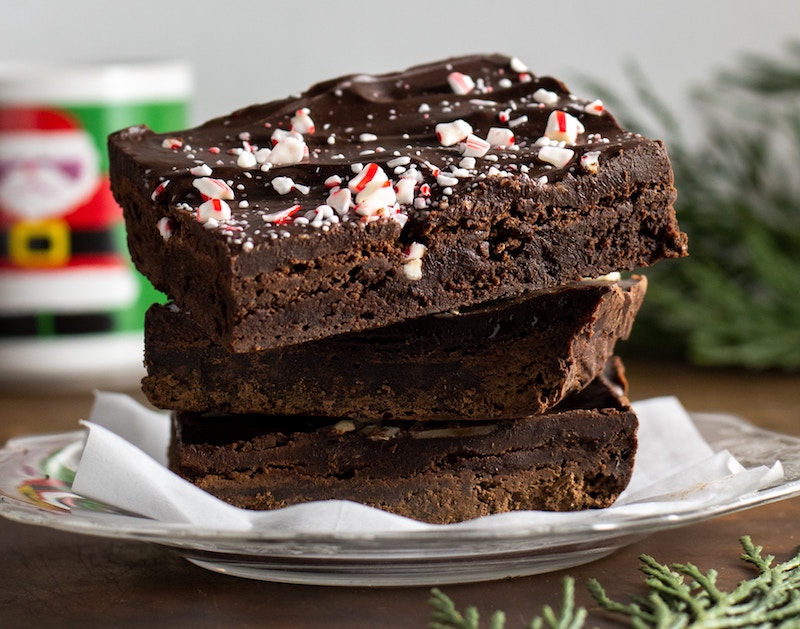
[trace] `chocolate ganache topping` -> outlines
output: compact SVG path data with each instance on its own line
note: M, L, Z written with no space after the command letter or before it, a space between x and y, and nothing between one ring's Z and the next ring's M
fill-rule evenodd
M325 233L381 222L392 224L405 251L405 275L410 279L418 278L425 253L425 220L489 183L512 177L532 191L572 177L597 174L605 158L644 139L621 128L600 102L578 99L557 79L533 76L520 60L499 55L458 57L380 76L352 75L320 83L298 96L245 108L187 131L159 135L142 126L126 130L132 155L150 167L142 183L165 214L159 225L163 238L168 239L177 213L192 215L209 230L219 232L233 249L245 254L274 241L300 234L305 239L323 238Z

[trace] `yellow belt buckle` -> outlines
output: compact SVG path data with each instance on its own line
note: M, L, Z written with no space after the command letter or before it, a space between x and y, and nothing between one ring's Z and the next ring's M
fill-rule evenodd
M70 231L69 226L64 220L56 218L22 222L12 225L9 235L9 257L12 264L22 267L37 267L42 268L63 266L70 260Z

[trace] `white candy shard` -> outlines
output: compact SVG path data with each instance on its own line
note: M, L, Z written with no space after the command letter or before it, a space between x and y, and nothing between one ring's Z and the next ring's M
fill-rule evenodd
M552 111L548 119L544 135L548 138L555 141L564 142L569 145L574 145L579 134L585 131L583 124L575 117L563 111Z
M237 166L244 169L251 169L257 166L258 163L255 154L249 151L242 151L239 155L237 159Z
M461 119L446 123L440 123L436 125L435 131L438 141L444 146L451 146L466 139L472 133L473 129L469 123Z
M156 187L151 195L151 201L155 201L158 196L163 193L169 184L171 180L165 180Z
M396 194L390 181L384 180L382 181L370 181L356 196L356 200L355 212L362 216L372 216L380 213L384 210L395 207L397 201Z
M557 93L543 88L539 88L534 92L533 97L536 102L546 105L554 105L558 102L558 98L559 98Z
M227 221L231 216L231 208L225 201L219 198L210 198L199 206L197 213L197 220L202 223L207 223L212 220L218 222Z
M513 57L510 61L510 66L513 71L517 73L524 73L529 71L528 66L517 57Z
M306 155L307 147L304 141L291 135L287 135L277 142L274 146L268 158L268 162L275 166L285 166L292 165L302 162Z
M163 217L157 222L157 226L159 233L165 241L168 241L172 235L173 231L173 224L171 220L167 217Z
M580 159L580 166L586 171L592 174L597 173L599 166L599 159L600 151L591 151L582 155Z
M354 193L359 193L371 184L382 184L388 180L388 177L381 167L375 163L369 163L360 170L350 181L348 185L349 189Z
M404 258L403 269L406 279L413 281L419 281L422 277L422 259L427 251L427 247L420 242L413 242L404 253L403 260Z
M279 194L283 195L287 194L293 190L295 186L295 182L289 177L277 177L271 180L271 184L274 190Z
M489 142L473 134L468 135L463 144L461 153L466 158L484 157L489 150L491 146ZM475 163L473 161L468 168L474 167Z
M602 100L597 99L589 103L584 107L584 111L589 114L596 115L601 115L605 109Z
M183 139L176 137L172 137L162 140L162 148L173 150L177 150L183 147Z
M542 161L550 164L558 168L564 167L574 156L574 151L567 148L552 146L544 146L539 150L538 159Z
M492 127L487 134L486 140L491 146L504 148L510 146L514 143L514 133L509 129L496 127Z
M460 72L451 72L448 76L448 82L454 93L461 95L470 93L475 87L475 82L471 77Z
M286 209L272 213L263 215L262 218L265 222L269 222L275 224L284 224L290 222L293 215L300 211L302 209L300 205L294 205Z
M258 164L264 164L268 162L271 154L271 149L267 148L261 148L256 151L254 155Z
M412 204L414 199L415 181L410 178L402 178L395 184L396 202L406 205Z
M197 177L209 176L213 173L212 169L206 164L202 164L197 166L196 166L189 169L190 174Z
M303 108L297 110L294 117L291 120L291 130L301 134L315 134L315 125L309 114L310 114L310 108Z
M450 176L444 174L440 174L437 178L437 184L443 187L455 186L458 182L458 178Z
M338 175L330 175L324 182L324 186L329 189L341 186L342 178Z
M207 177L201 177L193 181L192 184L203 196L209 199L218 199L231 200L235 197L233 191L224 180Z
M326 200L326 204L333 208L339 216L344 216L349 210L353 204L352 201L352 192L347 188L337 188L332 191Z

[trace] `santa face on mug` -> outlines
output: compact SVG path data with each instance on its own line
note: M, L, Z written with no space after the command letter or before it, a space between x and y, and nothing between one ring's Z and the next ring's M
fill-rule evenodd
M55 112L43 110L17 110L16 121L7 115L7 127L0 130L4 140L0 144L0 206L3 212L22 219L32 220L64 215L89 198L95 191L100 181L97 151L89 134L84 130L72 124L68 118Z
M101 172L99 152L94 138L69 113L53 109L12 107L0 109L0 325L0 337L60 333L109 331L113 326L111 310L129 307L136 299L138 286L120 249L118 233L121 226L121 210L112 197L106 176ZM42 328L43 314L55 318Z

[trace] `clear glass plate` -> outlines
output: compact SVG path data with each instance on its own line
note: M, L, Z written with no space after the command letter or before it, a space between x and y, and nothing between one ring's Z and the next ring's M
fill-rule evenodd
M443 528L400 533L362 534L335 533L325 534L274 533L270 531L234 532L181 524L170 524L119 511L72 493L71 484L83 444L83 432L74 432L15 438L0 450L0 514L15 521L94 536L145 541L169 547L197 565L221 573L276 582L334 585L432 585L490 580L548 572L588 563L657 531L694 523L800 494L800 439L762 430L732 416L715 414L692 414L696 426L715 451L727 449L747 468L782 461L786 478L780 484L742 496L731 502L721 501L701 509L606 518L577 526L565 524L520 527L511 520L506 528L490 531Z

